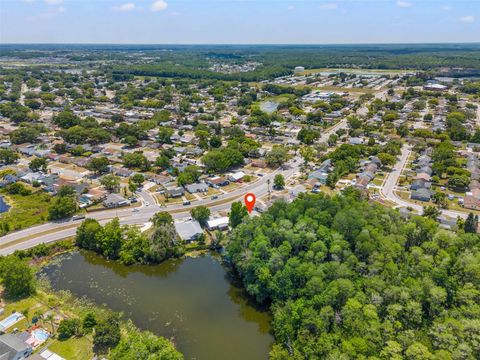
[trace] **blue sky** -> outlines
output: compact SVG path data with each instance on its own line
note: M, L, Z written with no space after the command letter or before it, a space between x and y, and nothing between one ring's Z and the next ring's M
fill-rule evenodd
M282 44L381 43L466 42L480 42L480 0L259 0L0 0L0 43L115 43L168 44L172 43L189 44L207 43L252 44L256 43Z

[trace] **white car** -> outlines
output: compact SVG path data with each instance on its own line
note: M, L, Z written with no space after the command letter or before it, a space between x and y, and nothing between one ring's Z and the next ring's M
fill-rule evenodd
M149 207L148 206L151 204L149 202L145 202L145 206Z
M134 212L139 212L139 209L137 208L135 208L131 211Z

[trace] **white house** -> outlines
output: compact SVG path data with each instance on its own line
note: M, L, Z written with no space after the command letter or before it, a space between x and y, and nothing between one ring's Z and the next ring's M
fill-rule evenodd
M243 171L239 171L239 172L232 173L228 175L228 179L233 182L236 182L242 180L245 175L246 175Z
M227 230L229 226L229 218L227 217L220 217L222 218L209 219L207 222L207 229L211 231L214 230Z

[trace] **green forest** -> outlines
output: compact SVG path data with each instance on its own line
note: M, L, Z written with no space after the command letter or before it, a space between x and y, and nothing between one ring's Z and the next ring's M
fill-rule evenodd
M273 328L276 342L270 353L271 360L290 359L480 359L480 239L478 235L464 232L469 228L460 224L458 233L441 230L435 221L427 217L413 216L407 219L397 211L371 204L361 199L357 191L348 189L343 194L332 197L323 194L303 196L292 203L278 201L263 215L249 220L235 229L227 249L228 256L248 292L259 303L269 305L273 314Z

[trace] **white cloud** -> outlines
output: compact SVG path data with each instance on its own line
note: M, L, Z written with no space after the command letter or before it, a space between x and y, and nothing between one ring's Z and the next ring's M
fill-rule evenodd
M162 11L166 9L167 9L168 5L166 1L164 0L156 0L151 6L151 10L154 11Z
M135 10L136 7L134 3L126 3L121 5L113 8L115 9L113 10L121 12L126 12L130 11Z
M407 8L412 6L412 3L406 1L400 0L398 0L396 3L397 6L403 8Z
M451 9L451 7L447 5L445 7L444 5L441 9L445 11L450 11Z
M62 6L60 6L60 7L48 10L48 11L41 13L37 16L39 18L52 18L57 16L61 14L66 12L66 8ZM34 15L33 17L29 17L28 20L33 20L36 18Z
M63 0L44 0L46 4L47 3L49 5L55 5L62 4L63 2Z
M290 4L287 8L287 10L289 10L290 11L295 9L295 6L291 5Z
M469 16L464 16L459 18L460 21L466 23L473 23L475 21L475 17L471 15L467 15Z
M338 8L338 4L334 3L323 3L325 4L321 4L320 7L322 9L333 10Z

